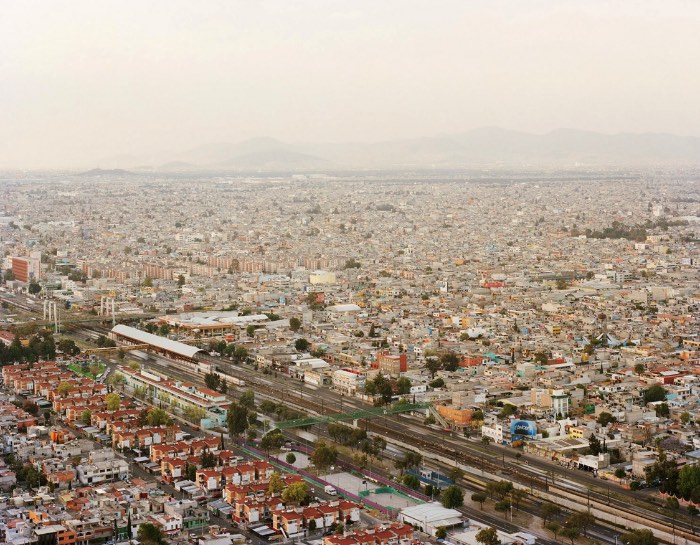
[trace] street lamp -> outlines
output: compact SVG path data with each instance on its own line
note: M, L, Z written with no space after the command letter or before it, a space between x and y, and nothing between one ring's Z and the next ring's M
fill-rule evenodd
M513 494L511 491L510 496L510 518L511 524L513 521Z

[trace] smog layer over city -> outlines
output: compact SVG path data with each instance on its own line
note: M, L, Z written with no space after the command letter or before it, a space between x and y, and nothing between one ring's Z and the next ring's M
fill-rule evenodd
M700 544L700 71L700 5L690 1L516 0L386 0L36 1L2 0L0 12L0 545L557 545Z

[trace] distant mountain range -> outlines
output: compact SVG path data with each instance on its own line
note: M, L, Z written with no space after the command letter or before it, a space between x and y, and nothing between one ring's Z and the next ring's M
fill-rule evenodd
M100 168L170 171L220 170L291 170L304 171L349 168L451 168L482 166L573 166L696 165L700 164L700 137L652 133L637 134L625 133L612 135L569 129L560 129L541 135L496 128L481 128L458 134L370 143L287 143L271 138L257 138L234 143L211 143L181 152L170 151L148 156L123 155L100 161Z
M132 173L123 169L116 168L110 169L106 169L96 168L83 172L79 173L79 176L88 176L92 177L109 176L107 177L116 176L121 176L128 175L132 174Z

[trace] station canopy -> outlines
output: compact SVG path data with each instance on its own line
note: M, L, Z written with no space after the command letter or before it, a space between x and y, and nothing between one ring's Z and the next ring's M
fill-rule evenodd
M195 354L201 352L200 348L152 334L123 324L119 324L113 327L112 332L116 335L127 338L138 343L148 344L158 349L172 353L185 358L193 358Z

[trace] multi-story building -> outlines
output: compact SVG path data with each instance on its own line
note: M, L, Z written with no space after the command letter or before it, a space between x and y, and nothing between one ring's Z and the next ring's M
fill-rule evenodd
M12 265L11 266L15 279L21 282L28 283L34 280L38 280L41 275L41 262L40 253L32 252L29 257L12 257L11 260Z
M358 392L363 390L367 376L365 372L350 368L342 368L333 372L333 387L337 390L349 395L354 395Z
M77 475L80 482L85 485L99 483L114 480L122 480L130 477L130 469L127 461L117 457L113 450L106 449L90 452L88 463L77 466Z
M372 363L372 368L377 369L385 375L393 377L398 377L408 369L408 364L407 355L403 353L397 355L393 355L386 351L378 353L375 362Z

